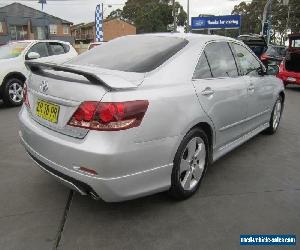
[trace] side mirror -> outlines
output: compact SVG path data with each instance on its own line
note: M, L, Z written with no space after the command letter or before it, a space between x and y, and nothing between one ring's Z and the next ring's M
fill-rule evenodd
M40 54L36 52L29 52L26 57L27 60L39 59L40 58Z
M262 66L257 69L257 73L262 76L263 76L267 73L264 67Z
M277 75L279 72L279 66L277 65L268 65L267 72L268 75Z

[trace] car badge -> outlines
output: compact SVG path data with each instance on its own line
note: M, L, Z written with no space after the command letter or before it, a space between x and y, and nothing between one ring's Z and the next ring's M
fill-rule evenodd
M48 90L48 82L44 80L44 82L43 80L40 86L40 91L43 92L47 92Z

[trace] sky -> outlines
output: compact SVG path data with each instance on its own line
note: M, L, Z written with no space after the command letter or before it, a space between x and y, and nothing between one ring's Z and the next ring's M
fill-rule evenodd
M44 8L44 11L48 13L61 18L72 22L76 24L83 22L90 22L94 20L94 13L96 5L103 2L105 7L104 8L104 15L107 16L113 9L122 8L127 0L47 0L47 3ZM197 16L200 14L212 14L217 15L230 14L235 4L239 4L243 0L190 0L190 16ZM0 7L14 2L18 2L37 9L41 10L41 6L38 2L38 0L0 0ZM186 11L187 4L187 0L179 0L179 1ZM107 6L111 5L112 7Z

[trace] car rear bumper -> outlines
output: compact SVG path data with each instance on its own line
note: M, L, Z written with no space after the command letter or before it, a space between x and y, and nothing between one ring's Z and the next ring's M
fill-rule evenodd
M108 202L116 202L135 198L167 190L169 189L171 182L171 174L173 165L169 160L172 153L173 146L178 138L169 138L138 144L134 143L126 145L121 145L122 150L118 150L111 148L102 148L100 144L95 150L93 138L87 137L81 140L61 135L40 125L30 118L25 108L22 108L19 117L21 124L21 128L19 133L21 142L32 159L44 170L69 187L84 195L89 194L96 198L100 198ZM84 166L96 170L98 174L94 175L80 171L74 166ZM125 143L120 139L120 144Z
M299 84L300 86L300 73L293 72L287 71L283 71L278 73L278 77L284 81L285 83L292 84Z

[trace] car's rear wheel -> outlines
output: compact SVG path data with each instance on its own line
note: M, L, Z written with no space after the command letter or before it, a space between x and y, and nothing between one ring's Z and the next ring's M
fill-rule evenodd
M209 160L209 147L208 140L207 136L204 131L198 128L194 128L184 138L181 143L178 149L174 159L174 165L172 173L170 193L172 196L178 199L185 199L189 197L194 194L197 190L206 171Z
M19 106L22 104L23 100L23 87L24 83L19 79L15 78L10 78L12 79L9 79L4 83L3 100L6 105L11 106Z
M280 123L283 109L283 98L280 96L279 96L276 101L274 106L273 109L269 123L269 126L266 131L269 134L274 134L277 130Z

